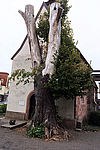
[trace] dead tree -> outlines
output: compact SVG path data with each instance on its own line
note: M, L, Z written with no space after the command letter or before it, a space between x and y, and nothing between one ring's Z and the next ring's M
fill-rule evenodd
M52 132L57 126L56 116L56 112L54 100L52 96L51 92L49 88L45 87L45 85L48 81L53 72L54 66L51 62L55 61L54 60L54 57L53 57L56 52L58 53L58 52L60 45L61 24L61 18L62 8L60 7L60 3L56 2L55 2L51 4L50 9L50 16L49 20L50 24L49 39L47 56L45 64L45 68L38 73L39 74L35 76L34 86L35 96L36 103L35 112L33 119L34 124L38 121L39 123L44 122L46 125L46 131L48 130L49 135L47 136L50 137ZM37 38L35 31L35 24L34 13L34 9L32 5L27 5L25 8L25 13L24 13L21 11L18 12L22 15L22 16L24 19L26 24L28 37L29 41L31 58L32 60L32 64L33 68L36 67L38 67L41 63L41 56L38 43Z

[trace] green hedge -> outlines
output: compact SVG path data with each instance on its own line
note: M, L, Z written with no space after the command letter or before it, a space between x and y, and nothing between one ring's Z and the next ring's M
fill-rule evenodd
M0 113L5 113L6 112L7 104L4 104L0 106Z
M100 112L91 112L89 115L88 123L89 125L93 125L100 126Z

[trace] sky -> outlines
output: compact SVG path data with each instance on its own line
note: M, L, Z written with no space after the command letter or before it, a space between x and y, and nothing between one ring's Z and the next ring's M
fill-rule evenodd
M71 7L68 17L69 15L69 20L71 20L71 26L73 29L75 42L76 41L78 40L78 44L77 46L80 50L89 63L92 61L91 65L93 69L100 69L99 63L100 61L99 51L100 47L100 16L100 0L69 0L69 5L72 5L72 9ZM0 72L6 72L11 73L11 69L12 63L11 58L16 51L18 50L24 39L27 33L26 31L26 27L23 19L19 13L18 12L19 9L23 11L25 10L25 5L30 4L34 5L35 12L35 16L36 15L43 1L41 0L35 1L37 0L2 0L0 4Z

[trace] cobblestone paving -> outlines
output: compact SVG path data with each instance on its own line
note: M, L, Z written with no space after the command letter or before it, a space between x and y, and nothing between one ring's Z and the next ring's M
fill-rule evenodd
M0 126L0 150L100 150L100 132L93 133L79 132L71 131L72 135L72 137L70 141L69 142L65 141L61 142L48 142L38 139L34 139L23 136L23 135L15 130L5 129L7 128L1 128Z

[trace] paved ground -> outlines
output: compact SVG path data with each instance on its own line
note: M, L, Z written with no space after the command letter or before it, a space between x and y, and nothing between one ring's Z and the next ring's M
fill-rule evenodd
M38 139L34 139L23 136L23 135L14 129L15 130L12 130L0 127L0 150L100 150L100 132L92 133L78 132L72 131L70 132L74 135L73 136L69 142L65 141L61 142L48 142Z

